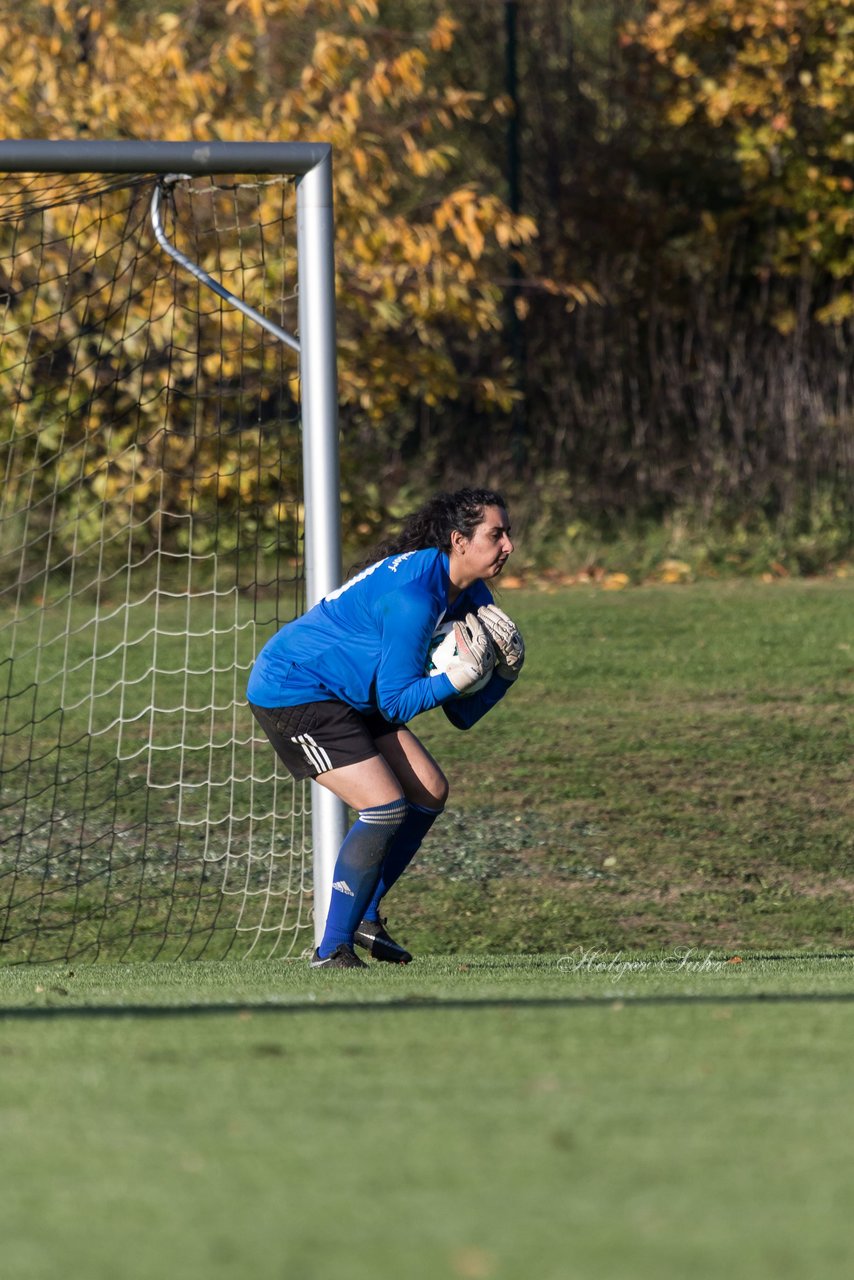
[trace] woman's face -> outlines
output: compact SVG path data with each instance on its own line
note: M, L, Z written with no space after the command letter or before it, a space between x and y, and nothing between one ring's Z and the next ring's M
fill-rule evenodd
M466 577L488 580L498 576L515 547L510 537L510 524L507 512L503 507L490 506L484 508L482 521L475 529L470 539L461 538L459 545L459 554L465 565Z

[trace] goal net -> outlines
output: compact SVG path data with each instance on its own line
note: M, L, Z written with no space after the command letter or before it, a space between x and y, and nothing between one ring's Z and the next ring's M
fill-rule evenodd
M295 183L288 177L189 176L168 183L148 174L8 174L0 185L0 960L139 959L299 953L312 944L309 791L286 774L247 710L244 685L262 641L304 607L303 516L298 369L294 352L162 251L151 226L152 195L160 181L160 217L167 237L223 287L290 333L298 330Z

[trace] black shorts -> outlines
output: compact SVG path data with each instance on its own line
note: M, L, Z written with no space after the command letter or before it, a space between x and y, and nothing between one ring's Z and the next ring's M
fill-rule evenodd
M324 772L360 762L378 755L376 740L405 726L403 722L389 722L379 713L361 713L339 700L313 702L290 707L266 708L249 702L249 706L282 761L295 779L315 778Z

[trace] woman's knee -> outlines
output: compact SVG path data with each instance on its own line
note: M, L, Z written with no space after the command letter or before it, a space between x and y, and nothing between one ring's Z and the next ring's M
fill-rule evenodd
M449 791L449 783L438 763L408 728L382 736L377 741L377 747L399 782L408 800L429 809L440 809L444 807Z
M428 780L421 780L422 789L419 796L409 795L409 799L427 808L442 810L446 804L450 789L450 785L444 773L437 769L434 775Z

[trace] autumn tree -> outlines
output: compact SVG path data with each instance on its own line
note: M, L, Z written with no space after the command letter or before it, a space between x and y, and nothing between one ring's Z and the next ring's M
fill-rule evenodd
M480 94L443 80L434 70L454 42L455 22L446 12L406 39L382 25L375 0L232 0L224 7L201 4L186 24L182 12L125 7L112 0L90 5L61 0L17 6L5 1L3 11L9 78L0 107L0 129L7 136L263 140L315 140L331 143L335 154L340 394L347 450L356 437L365 457L394 470L396 451L418 407L452 403L464 382L466 396L486 412L506 412L516 393L512 373L492 339L500 329L507 255L524 252L537 230L531 218L513 215L495 192L457 172L457 132L494 107Z
M9 75L0 112L6 135L322 139L335 146L341 409L346 504L367 506L371 527L384 505L462 469L516 484L557 542L576 525L616 528L628 521L770 523L810 542L813 526L841 529L851 511L851 369L852 7L846 0L762 0L746 8L732 0L605 0L594 7L575 0L459 0L452 13L442 0L178 0L161 13L139 0L13 4L2 0ZM518 117L506 95L506 16L512 7L518 20ZM525 391L524 467L509 438L508 424ZM521 213L509 211L511 131L517 135ZM525 379L511 340L508 300L525 338Z
M852 501L851 258L851 6L823 0L741 6L733 0L610 0L592 7L573 0L527 0L518 7L518 88L522 123L520 155L522 207L537 220L542 271L592 281L601 302L558 316L534 293L527 318L528 418L532 442L546 478L539 493L556 543L580 527L613 533L629 524L687 529L698 542L710 526L729 530L739 546L754 535L794 547L794 563L811 568L850 545ZM502 67L478 58L478 50L501 37L503 3L470 6L452 57L467 59L479 86L498 90ZM499 159L502 139L491 137L492 159Z
M764 225L762 268L789 276L826 277L837 285L815 299L818 320L836 324L853 315L854 229L854 7L846 0L761 0L746 7L735 0L697 0L688 6L675 0L657 0L641 21L627 26L623 41L652 58L657 73L650 76L664 127L677 131L699 121L709 146L732 154L740 176L740 213ZM781 309L775 320L782 329L795 324L793 310ZM707 232L716 230L713 216L705 224Z

